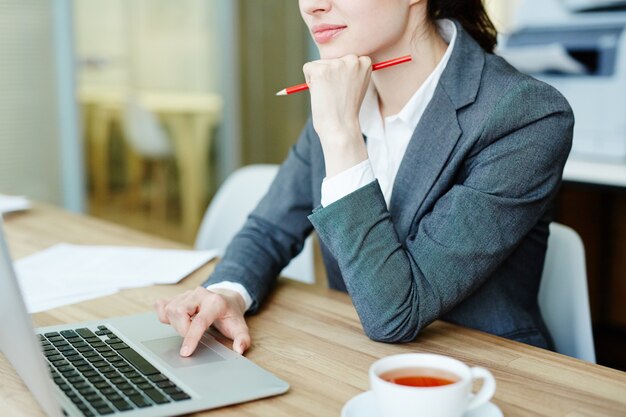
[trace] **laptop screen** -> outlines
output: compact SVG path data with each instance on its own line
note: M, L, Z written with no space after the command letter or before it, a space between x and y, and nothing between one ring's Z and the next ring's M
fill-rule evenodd
M15 274L5 238L2 216L0 214L0 317L11 318L10 320L4 320L0 329L0 349L5 356L15 369L48 416L57 417L62 416L62 411L56 397L50 376L34 332L31 320L24 303Z

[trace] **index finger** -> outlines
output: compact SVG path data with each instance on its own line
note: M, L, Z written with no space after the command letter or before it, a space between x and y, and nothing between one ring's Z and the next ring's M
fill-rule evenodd
M185 334L182 347L180 352L181 356L186 357L191 355L195 350L200 340L204 333L220 315L225 307L225 302L220 296L212 297L208 297L206 292L201 291L193 294L199 307L197 314L192 318L191 323Z
M186 357L190 356L195 351L200 340L206 331L211 325L215 319L214 315L201 312L194 317L184 338L180 353L181 356Z

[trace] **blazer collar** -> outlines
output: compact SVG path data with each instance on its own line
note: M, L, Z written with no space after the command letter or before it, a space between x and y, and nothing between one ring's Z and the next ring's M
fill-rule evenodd
M390 213L402 242L409 234L413 221L420 213L420 209L424 209L423 202L442 171L462 133L456 111L474 102L477 96L485 60L485 53L457 21L453 21L457 27L457 40L448 64L443 72L436 90L413 134L402 161L394 185L390 205Z
M467 33L458 21L454 20L453 21L457 28L457 38L455 46L449 61L440 79L440 84L457 110L475 101L481 81L481 76L485 61L485 53L478 43Z

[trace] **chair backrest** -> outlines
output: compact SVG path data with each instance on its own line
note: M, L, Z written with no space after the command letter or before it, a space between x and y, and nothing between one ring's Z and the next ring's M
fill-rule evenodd
M159 159L172 157L173 153L173 148L167 134L157 118L150 110L146 108L134 97L129 97L126 102L124 107L123 128L125 136L133 150L143 157L154 158Z
M550 234L544 268L538 298L540 308L547 326L552 335L557 352L595 363L595 353L593 340L587 283L584 247L582 241L576 232L570 228L553 222L550 226Z
M224 250L237 232L242 228L248 216L268 190L278 171L278 165L251 165L239 169L229 176L220 188L212 200L205 214L196 239L195 248L200 249L219 249ZM315 283L312 237L308 237L301 253L282 271L280 275L308 283Z

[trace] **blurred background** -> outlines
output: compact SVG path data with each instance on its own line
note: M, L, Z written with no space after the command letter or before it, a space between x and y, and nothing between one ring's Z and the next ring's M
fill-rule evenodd
M241 166L258 163L281 163L308 118L308 94L276 98L275 91L302 82L302 64L316 58L316 50L300 17L296 0L0 0L0 192L46 202L189 244L194 241L200 221L215 192L227 176ZM578 140L571 162L586 161L587 178L572 167L558 197L554 219L577 230L585 244L590 296L598 363L626 370L626 253L626 179L626 137L626 89L622 31L626 25L624 2L608 0L487 0L487 8L503 39L501 52L507 59L559 88L573 104L581 130L576 137L589 136L589 141ZM592 130L594 126L614 126L610 132ZM524 63L543 64L542 69L522 67ZM561 27L561 31L547 33L545 28ZM616 172L616 179L602 174Z

